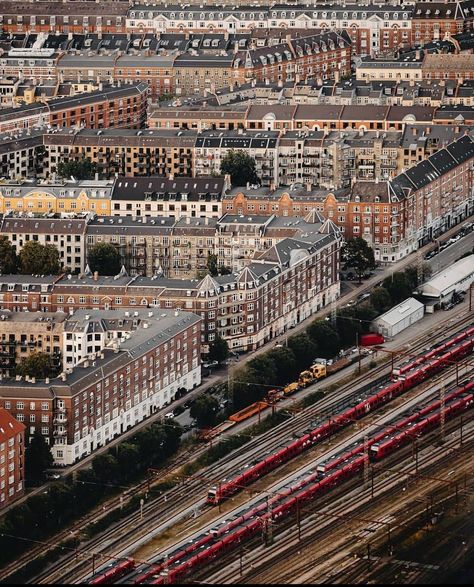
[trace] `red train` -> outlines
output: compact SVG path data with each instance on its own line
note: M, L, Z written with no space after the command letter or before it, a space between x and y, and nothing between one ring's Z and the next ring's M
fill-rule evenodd
M117 562L112 562L100 572L92 576L87 582L87 584L113 584L118 579L132 571L135 567L135 560L130 558L131 559L120 560Z
M323 478L319 473L314 473L290 487L283 489L279 495L270 499L271 512L265 499L231 522L225 523L213 532L201 537L195 542L172 554L168 561L169 570L165 573L163 564L156 566L144 580L149 579L148 583L153 584L178 583L194 569L217 558L228 549L237 546L244 540L260 532L268 522L270 518L274 521L289 515L307 502L337 486L360 471L366 462L367 456L364 452L364 444L359 442L356 448L327 461ZM419 406L412 413L402 415L394 424L378 432L369 441L371 448L370 459L380 460L398 448L404 441L427 432L440 422L440 401L432 399ZM445 401L445 416L447 421L461 411L474 406L474 381L447 395ZM392 433L394 428L400 429L397 434Z
M403 376L411 370L419 366L423 363L433 358L441 352L443 352L462 341L474 335L474 327L473 326L452 338L442 342L442 343L425 354L413 360L410 360L393 370L392 375L395 379Z
M340 429L361 418L374 409L380 407L448 366L454 361L466 356L474 347L474 326L455 336L403 368L403 376L398 380L388 384L376 393L311 431L241 472L231 479L227 479L216 486L210 488L208 492L207 503L211 505L217 505L231 495L235 494L239 489L249 484L293 458L315 444L339 431Z

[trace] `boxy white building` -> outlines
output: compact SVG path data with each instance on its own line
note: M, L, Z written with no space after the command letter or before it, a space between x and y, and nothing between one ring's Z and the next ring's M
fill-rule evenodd
M474 280L474 254L467 257L463 258L435 275L418 289L419 294L432 299L436 299L440 302L449 300L454 292L467 291Z
M392 337L422 318L424 314L424 304L411 297L396 306L384 314L380 316L373 321L373 325L376 330L385 337Z

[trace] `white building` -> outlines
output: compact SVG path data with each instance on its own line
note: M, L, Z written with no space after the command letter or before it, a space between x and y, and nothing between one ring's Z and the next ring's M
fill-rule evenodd
M396 306L384 314L380 316L373 321L373 325L376 330L385 337L392 337L394 336L422 318L424 314L424 304L411 297Z
M428 281L419 288L418 292L425 297L438 300L440 302L448 301L452 296L454 292L467 291L474 280L474 255L471 255L458 261L435 275Z

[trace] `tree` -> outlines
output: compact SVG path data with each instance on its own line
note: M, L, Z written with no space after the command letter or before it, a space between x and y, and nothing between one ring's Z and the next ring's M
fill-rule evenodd
M45 480L45 471L52 466L54 461L49 445L46 443L45 439L37 428L25 452L25 473L26 483L29 485L34 485L39 484Z
M138 464L140 461L140 453L137 445L127 442L123 442L118 446L117 453L117 459L121 480L125 479L126 480L132 477L137 470Z
M391 276L386 278L383 282L383 286L389 293L392 300L393 304L397 304L411 296L413 288L411 282L407 278L404 272L394 272Z
M34 352L22 360L22 361L16 368L16 373L17 375L34 377L40 379L44 379L47 377L55 377L59 372L59 367L55 366L51 355L44 352Z
M231 177L232 186L246 186L247 183L254 184L259 184L260 182L256 172L256 167L255 160L245 152L241 150L230 150L222 160L221 165L221 174L229 174Z
M190 409L190 416L196 419L199 428L205 428L212 427L215 423L219 405L218 400L213 396L209 394L202 394L195 399Z
M31 275L35 274L50 275L60 273L59 250L52 244L42 245L36 241L27 241L19 255L20 273Z
M272 349L267 353L268 358L273 362L274 368L276 374L275 385L281 386L292 381L299 372L293 351L287 347L280 346ZM269 389L267 386L266 390L268 393Z
M209 348L209 352L208 359L211 361L215 360L220 363L224 361L229 355L229 350L227 342L219 335L216 335L215 339L210 343Z
M316 320L308 326L307 333L310 338L317 346L319 355L323 358L331 358L338 354L341 347L338 333L326 320Z
M207 268L211 276L217 276L218 272L217 259L217 255L210 253L208 255L207 264Z
M7 236L3 235L0 238L0 274L9 274L16 273L17 269L17 259L15 251Z
M375 267L375 262L374 251L362 237L358 237L354 238L349 238L344 244L341 252L342 258L346 265L355 269L360 282L363 275L366 271Z
M418 266L412 265L407 266L404 271L406 277L409 283L412 290L416 289L420 285L426 281L432 275L432 270L429 264L425 262L421 266L421 283L419 283L419 270Z
M63 161L58 164L57 170L60 177L67 178L74 177L76 180L93 179L96 171L96 164L85 158L79 160Z
M94 457L92 461L92 469L96 478L99 483L108 484L113 483L117 478L119 470L117 460L111 453L107 453L105 454L99 454Z
M298 373L303 370L307 369L308 365L312 364L314 360L318 355L318 347L314 341L310 338L306 332L289 337L288 342L288 348L292 350L295 358L296 366Z
M377 287L372 290L370 297L370 303L379 314L381 314L385 312L392 306L392 302L390 294L384 287Z
M96 271L101 275L116 275L120 272L122 264L120 254L117 248L111 243L100 242L90 248L88 254L88 263L91 271Z

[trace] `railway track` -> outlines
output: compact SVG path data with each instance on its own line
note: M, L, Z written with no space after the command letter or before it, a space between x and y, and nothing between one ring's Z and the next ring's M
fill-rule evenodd
M355 534L354 525L370 530L371 521L374 527L374 514L369 515L372 510L377 508L381 515L377 518L379 526L370 533L370 543L376 543L376 532L382 544L387 542L387 526L393 531L412 522L425 512L424 504L411 510L406 507L414 500L411 492L405 492L407 472L415 473L415 464L408 448L397 455L393 466L402 465L398 471L384 474L382 468L373 486L361 491L360 477L349 485L350 492L346 484L341 496L319 503L319 512L310 507L305 508L304 522L301 526L301 538L299 540L294 521L278 527L278 543L269 548L263 548L259 539L249 543L241 562L239 552L230 553L204 571L198 572L192 579L212 583L222 583L271 584L277 581L281 583L334 583L337 576L344 573L342 566L353 567L348 576L344 575L344 583L358 582L361 565L367 568L367 564L360 561L354 565L354 552L362 553L360 534ZM434 434L425 439L425 450L419 453L418 472L424 476L437 472L443 467L452 468L454 455L463 459L466 467L471 467L466 461L474 446L474 427L471 419L470 430L465 436L465 442L460 447L458 437L448 439L442 447L430 447ZM404 501L396 506L401 519L387 508L387 496L393 497L395 490ZM440 485L440 480L419 478L423 483L423 493L428 494ZM357 503L357 506L348 511L348 503ZM349 524L351 534L347 539ZM456 427L457 423L453 421L452 426Z
M140 527L143 535L155 527L158 521L168 517L184 516L189 515L189 508L196 508L196 499L189 496L198 490L202 492L202 481L196 480L171 490L162 496L147 503L144 508L145 524L140 519L140 513L136 514L116 525L107 532L86 544L82 551L90 554L91 559L95 550L106 544L105 550L117 552L117 548L124 548L131 533ZM316 405L311 407L263 435L259 436L257 440L248 444L233 452L231 461L224 465L220 463L205 469L204 473L208 479L216 478L235 468L238 462L247 462L263 450L270 450L280 442L282 434L290 434L303 428L322 412L330 413L338 410L361 390L353 391L357 380L339 389L337 402L329 395ZM85 566L76 560L76 555L72 554L64 558L36 578L37 582L54 582L60 580L69 580L78 575L77 566L82 567L84 573ZM388 365L383 365L371 372L379 377L376 381L365 386L368 389L379 384L382 380L383 373L387 373L390 369ZM434 332L430 332L409 350L411 354L425 347L428 341L432 344ZM450 319L446 321L443 338L459 329L459 323L453 323ZM135 488L135 494L144 490L145 483ZM65 537L70 537L70 529ZM83 527L84 521L77 525ZM357 379L363 381L366 376ZM90 520L96 519L91 515ZM104 554L105 559L110 555ZM96 559L100 561L100 554ZM203 505L198 501L198 506Z
M262 510L262 506L256 507L255 503L254 505L247 509L249 510L244 510L237 513L227 513L226 518L230 515L230 520L238 519L240 525L240 520L249 520L242 526L242 530L238 529L236 525L235 530L230 530L235 526L232 522L226 526L224 521L217 524L222 523L224 527L218 531L220 538L216 538L216 545L215 550L213 547L214 542L212 540L211 536L206 533L203 534L202 532L194 537L192 541L192 546L188 547L186 545L180 547L176 545L174 548L171 548L170 552L175 554L170 554L170 563L177 558L179 558L179 563L181 567L178 564L178 568L188 569L193 567L188 566L192 563L190 561L195 559L189 559L187 554L185 557L183 550L186 548L186 553L188 553L189 549L198 549L197 551L199 554L196 559L196 563L201 562L204 558L200 555L206 552L200 550L207 544L206 550L209 549L209 553L206 553L206 558L214 559L214 551L219 552L223 548L225 543L232 544L232 546L235 546L235 540L233 537L231 540L231 535L227 536L229 532L233 532L237 536L248 536L248 531L243 529L248 527L250 529L253 527L252 533L255 533L259 526L259 522L262 521L256 519L254 523L252 520L258 516L262 514L255 513L255 515L246 514L245 512L251 510L254 512L258 512ZM282 507L278 505L279 498L272 498L272 506L277 512ZM472 389L466 399L470 402L466 405L472 405ZM265 518L265 511L269 512L268 511L269 504L267 500L267 510L264 510L262 519ZM389 424L389 435L393 434L392 433L393 426ZM288 500L293 503L294 508L294 504L295 498L288 498ZM284 496L289 496L288 492L284 492L280 495ZM436 404L434 409L439 407L439 403L437 400ZM323 484L323 482L317 482L316 487ZM297 489L300 485L297 481L295 486ZM281 484L282 487L286 487L286 482ZM270 520L274 515L268 513L266 515L270 515ZM413 406L409 409L413 412ZM313 474L310 478L316 478ZM276 491L281 493L282 489ZM215 527L219 529L219 524ZM260 499L260 503L261 502L265 500ZM229 530L226 530L228 526ZM201 543L203 546L200 547ZM405 426L408 424L404 424ZM264 506L264 502L262 505ZM169 568L171 569L171 565ZM174 572L173 577L174 579Z

